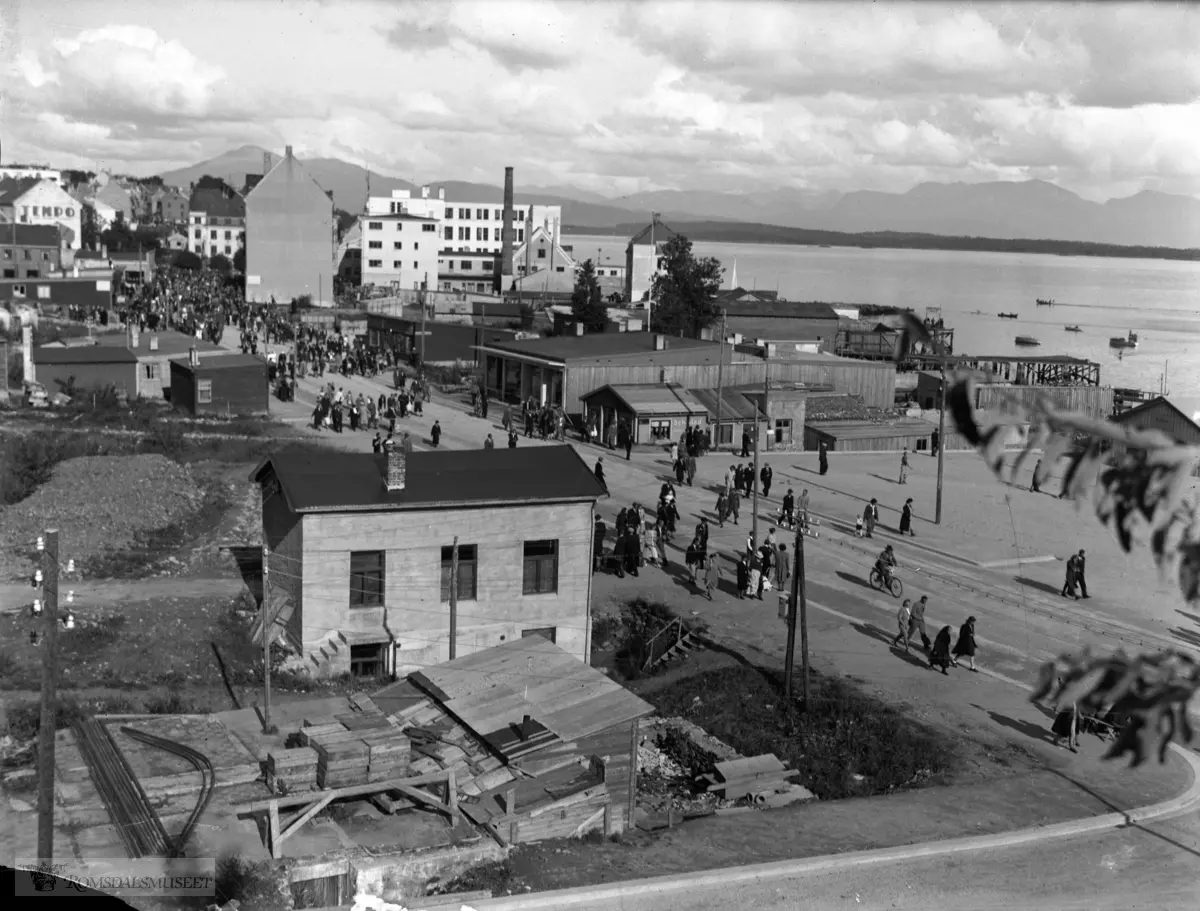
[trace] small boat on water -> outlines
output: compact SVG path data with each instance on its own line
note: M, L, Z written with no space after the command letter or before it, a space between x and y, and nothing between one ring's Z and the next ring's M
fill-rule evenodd
M1017 319L1019 314L1015 313L998 313L999 318L1008 319Z
M1138 335L1130 330L1126 337L1111 337L1109 341L1110 347L1121 349L1135 349L1138 345Z
M1078 325L1073 326L1066 326L1065 331L1078 333L1082 331Z
M1017 336L1015 340L1016 345L1024 347L1033 347L1040 346L1040 341L1034 337L1026 336Z
M1054 306L1056 303L1056 301L1052 299L1035 299L1038 306Z

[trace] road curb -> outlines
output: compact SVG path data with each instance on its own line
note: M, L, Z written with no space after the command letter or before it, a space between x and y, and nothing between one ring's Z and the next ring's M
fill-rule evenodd
M1170 748L1187 763L1192 773L1192 783L1184 793L1168 800L1136 809L1045 826L1038 826L990 835L938 840L919 844L778 862L727 868L677 876L654 877L604 886L561 890L473 902L471 906L479 911L509 911L564 908L637 896L664 895L708 887L755 883L798 876L828 873L865 864L878 864L1015 846L1070 837L1182 815L1200 807L1200 755L1172 743Z

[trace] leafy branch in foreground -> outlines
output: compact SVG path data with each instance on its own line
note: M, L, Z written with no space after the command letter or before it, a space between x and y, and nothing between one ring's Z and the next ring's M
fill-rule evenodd
M1029 405L1009 396L998 413L983 415L974 408L976 380L991 378L974 371L955 371L944 379L945 404L959 433L974 446L997 477L1010 484L1031 456L1042 453L1037 480L1041 482L1062 459L1067 461L1062 491L1079 504L1090 500L1096 518L1113 533L1125 553L1146 545L1162 575L1174 570L1183 600L1190 604L1200 603L1200 505L1186 497L1192 475L1200 461L1200 447L1183 446L1157 430L1141 431L1059 410L1046 394L1036 395ZM1094 658L1088 653L1064 655L1042 667L1032 701L1048 698L1056 705L1076 703L1084 712L1113 712L1126 720L1106 759L1131 754L1131 766L1137 766L1154 750L1163 762L1172 738L1189 744L1193 736L1186 705L1200 687L1200 666L1194 658L1175 649L1131 659L1120 652L1108 658ZM896 359L903 359L919 344L943 356L940 347L920 321L907 313ZM1004 455L1015 431L1024 432L1022 447L1009 468Z

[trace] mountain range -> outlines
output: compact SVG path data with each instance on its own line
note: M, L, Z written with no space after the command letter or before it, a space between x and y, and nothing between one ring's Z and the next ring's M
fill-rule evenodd
M1046 181L963 183L921 183L905 193L817 191L792 188L736 193L695 190L650 191L612 198L566 186L522 186L517 172L516 196L524 202L562 206L564 226L577 229L612 229L658 212L664 222L734 222L849 233L888 231L1008 239L1036 239L1153 247L1200 248L1200 198L1149 191L1097 204ZM388 195L394 189L421 190L406 180L373 172L339 159L317 158L301 162L314 179L334 196L337 207L350 212L361 211L369 182L371 195ZM166 183L185 188L205 174L225 178L232 186L241 186L247 174L261 174L265 149L245 145L204 162L160 175ZM501 203L502 187L458 181L429 181L433 193L444 187L448 201Z

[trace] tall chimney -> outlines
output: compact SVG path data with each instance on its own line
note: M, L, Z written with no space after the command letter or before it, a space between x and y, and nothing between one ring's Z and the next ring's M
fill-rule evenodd
M404 445L389 447L386 453L386 489L390 492L405 490L406 482L407 458L408 452Z
M292 146L288 145L285 148L285 157L289 159L293 158Z
M130 348L135 350L139 348L140 337L138 325L135 323L131 323L129 329L129 344Z
M513 276L513 250L514 230L513 226L514 210L514 167L505 167L504 199L503 206L501 274L502 278Z

